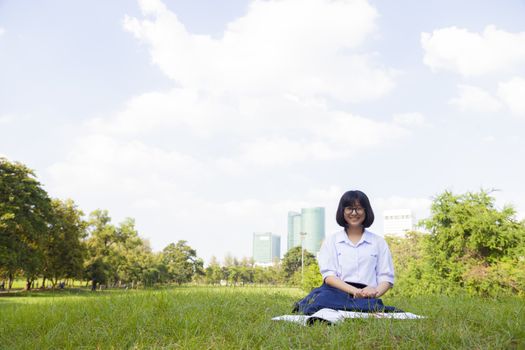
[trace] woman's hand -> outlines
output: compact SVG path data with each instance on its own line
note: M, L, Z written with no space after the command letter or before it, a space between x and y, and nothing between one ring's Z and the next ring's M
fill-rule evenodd
M366 287L360 290L360 296L361 294L363 298L376 298L378 294L378 292L376 288L369 286Z

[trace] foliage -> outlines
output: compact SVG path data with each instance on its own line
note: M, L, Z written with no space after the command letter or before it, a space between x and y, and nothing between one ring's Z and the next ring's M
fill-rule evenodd
M195 250L189 246L185 240L179 240L176 244L172 243L165 247L162 253L163 255L163 262L166 266L169 280L178 284L190 282L195 274L202 274L203 265L202 260L198 259Z
M49 234L43 245L44 253L44 261L43 276L51 279L54 287L57 284L58 280L70 278L81 279L83 271L83 263L87 252L85 244L81 241L86 237L86 229L87 223L82 219L83 213L76 206L72 200L61 201L57 199L52 199L52 220L49 230Z
M51 217L51 201L47 194L35 177L34 172L21 163L11 162L4 158L0 158L0 259L1 273L5 274L11 280L18 271L22 271L27 280L28 289L33 279L41 272L44 257L42 247L49 233L48 228Z
M301 286L301 289L307 292L311 291L314 288L319 287L323 283L323 279L321 273L320 273L318 264L315 262L305 267L304 276L301 276L301 271L297 271L294 276L294 279L300 283L295 283Z
M312 264L315 264L316 262L315 256L307 250L303 250L304 257L300 246L298 246L290 249L284 256L282 262L282 266L284 274L287 279L291 279L294 274L298 271L300 271L303 263L305 268ZM304 261L301 260L304 259Z
M404 239L389 239L396 270L396 284L394 294L414 295L429 294L453 294L464 293L478 295L494 296L504 294L523 294L525 289L525 224L515 219L515 210L510 206L506 206L501 209L496 208L494 199L484 190L477 193L467 193L459 195L446 191L435 198L431 208L431 217L421 222L430 234L411 233Z
M161 283L183 283L192 282L235 286L254 284L292 284L308 290L322 284L315 257L304 250L304 275L301 267L301 247L294 247L286 253L280 265L277 261L271 266L256 266L252 259L226 256L222 265L214 257L206 268L194 249L184 241L170 244L161 253L153 253L148 242L140 237L133 219L129 218L114 226L106 210L94 210L86 220L82 212L72 200L50 199L32 170L22 164L0 157L0 280L10 288L15 278L24 278L27 290L37 278L43 279L42 285L49 279L54 287L60 279L90 279L93 289L99 285L135 287L139 285L150 286ZM431 210L431 217L420 223L429 233L411 232L404 238L387 237L393 257L396 271L396 285L389 295L413 296L435 294L464 294L490 296L500 296L506 294L525 295L525 222L517 221L515 211L510 205L499 209L489 192L483 190L458 195L446 190L434 199Z

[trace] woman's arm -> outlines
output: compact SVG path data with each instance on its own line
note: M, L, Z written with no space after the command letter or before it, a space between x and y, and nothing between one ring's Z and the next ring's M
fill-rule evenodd
M377 293L376 292L376 297L380 297L386 293L392 286L393 285L389 282L383 281L385 282L380 282L376 289Z
M378 243L380 244L377 264L376 269L378 285L376 289L377 289L377 298L383 295L394 285L394 269L392 257L387 243L383 239Z
M325 278L325 283L333 287L343 291L354 296L354 297L359 298L364 297L364 295L362 295L362 289L357 288L346 283L337 277L335 276L329 276Z

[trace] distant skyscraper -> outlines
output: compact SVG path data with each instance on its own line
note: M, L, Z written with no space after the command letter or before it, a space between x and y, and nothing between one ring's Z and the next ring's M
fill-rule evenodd
M384 235L389 235L393 236L404 237L407 231L413 230L414 226L414 220L410 209L399 209L397 210L386 210L383 212L384 218Z
M276 259L279 260L280 256L280 245L281 237L277 235L273 235L270 231L265 233L253 233L253 259L256 264L272 264Z
M301 221L301 214L296 212L290 211L288 214L288 221L287 244L287 251L296 246L300 246L301 242L300 243Z
M319 251L322 243L325 237L325 207L316 207L312 208L301 208L301 232L306 233L304 240L304 248L310 252L316 255Z

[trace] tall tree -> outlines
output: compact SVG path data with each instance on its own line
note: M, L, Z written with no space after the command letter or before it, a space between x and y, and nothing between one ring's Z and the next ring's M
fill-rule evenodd
M68 278L82 279L83 266L87 251L83 241L87 234L86 230L87 222L83 220L83 212L77 208L74 202L70 199L63 201L56 199L52 199L52 214L53 218L49 229L50 233L44 243L44 263L43 274L44 280L43 285L45 285L45 279L50 278L54 287L59 279Z
M297 246L290 249L284 256L282 262L282 267L286 278L289 279L293 276L295 272L301 270L302 263L302 259L305 268L310 265L316 263L316 260L314 255L306 250L304 250L304 255L302 254L301 247Z
M89 236L86 242L88 250L88 258L85 264L85 273L87 278L91 280L92 288L94 291L99 283L106 283L111 276L115 275L115 269L112 264L115 256L114 252L116 244L120 241L120 236L115 226L111 224L111 219L108 214L107 210L96 210L89 214L88 229Z
M185 240L179 240L176 244L172 243L163 249L163 261L166 266L171 281L180 284L190 282L195 273L202 273L202 260L198 259L196 254L196 250L190 247Z
M131 283L132 287L138 282L142 281L144 271L148 269L152 263L151 254L151 249L148 242L147 243L140 238L138 232L135 227L135 221L131 218L126 218L117 228L118 241L113 252L113 257L112 262L115 267L116 275L113 279L120 284L122 282Z
M212 256L208 265L205 270L205 274L207 283L214 284L219 284L223 278L222 269L215 256Z
M0 158L0 265L10 281L9 288L17 271L22 271L26 279L26 289L30 288L32 282L42 270L43 257L42 244L49 232L48 228L51 217L51 201L47 193L36 179L34 172L23 164L9 161L5 158Z

